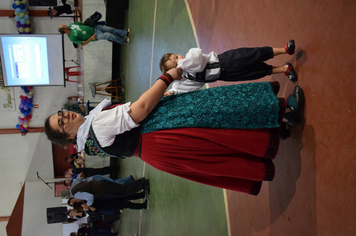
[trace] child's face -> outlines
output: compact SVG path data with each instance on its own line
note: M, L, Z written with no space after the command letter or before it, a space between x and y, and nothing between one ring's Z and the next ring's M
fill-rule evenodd
M185 58L185 56L180 55L176 54L172 54L169 58L169 60L167 60L165 64L168 70L174 68L176 68L179 60L180 60Z

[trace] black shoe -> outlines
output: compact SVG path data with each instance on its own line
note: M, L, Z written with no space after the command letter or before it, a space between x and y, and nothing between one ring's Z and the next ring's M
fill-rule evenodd
M293 55L295 51L295 42L294 40L290 40L287 44L286 42L285 49L285 50L289 55Z
M288 69L285 71L285 75L287 75L289 79L293 82L296 82L298 79L297 73L295 71L292 64L290 63L285 63L288 65Z
M149 196L150 192L150 187L149 180L146 180L143 184L143 188L145 192L145 194L148 194Z
M287 124L284 122L282 122L281 127L281 131L280 136L281 140L285 140L290 137L290 131L291 130L287 129Z
M146 206L142 209L148 209L149 207L149 201L147 198L144 203L145 205Z
M303 115L304 107L304 102L305 102L303 90L298 86L296 86L291 96L291 97L295 97L297 105L291 112L292 114L292 118L288 120L287 124L290 125L296 125L301 123ZM286 102L288 103L288 101Z
M135 180L135 178L131 175L130 174L131 182L134 182Z

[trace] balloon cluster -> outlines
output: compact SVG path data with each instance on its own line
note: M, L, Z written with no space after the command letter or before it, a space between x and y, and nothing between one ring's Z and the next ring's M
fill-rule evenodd
M16 124L16 128L20 129L22 131L20 132L25 132L29 129L29 125L31 122L32 115L30 114L33 107L33 88L32 86L29 86L25 87L21 87L24 91L26 94L26 96L22 95L20 96L21 102L19 105L19 108L21 112L21 114L18 118L18 124Z
M16 25L20 34L29 34L31 31L31 24L28 9L27 11L25 3L26 5L27 0L15 0L15 1L12 6L15 11L15 20L17 21Z

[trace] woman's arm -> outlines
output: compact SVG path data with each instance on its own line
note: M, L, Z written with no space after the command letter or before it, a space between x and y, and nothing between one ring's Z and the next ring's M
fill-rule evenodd
M159 79L158 79L154 85L143 94L142 94L140 98L130 106L130 110L128 113L135 123L139 123L144 119L147 117L147 116L154 108L158 103L163 96L164 93L168 86L163 80ZM171 75L174 80L178 80L181 79L182 69L180 68L174 68L166 72L170 75Z

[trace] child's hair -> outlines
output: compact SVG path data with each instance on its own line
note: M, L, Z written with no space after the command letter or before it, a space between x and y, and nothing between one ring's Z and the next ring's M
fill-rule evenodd
M169 59L172 54L173 56L173 53L167 53L163 55L160 61L160 62L159 66L162 73L165 73L170 69L172 68L167 68L166 63Z

